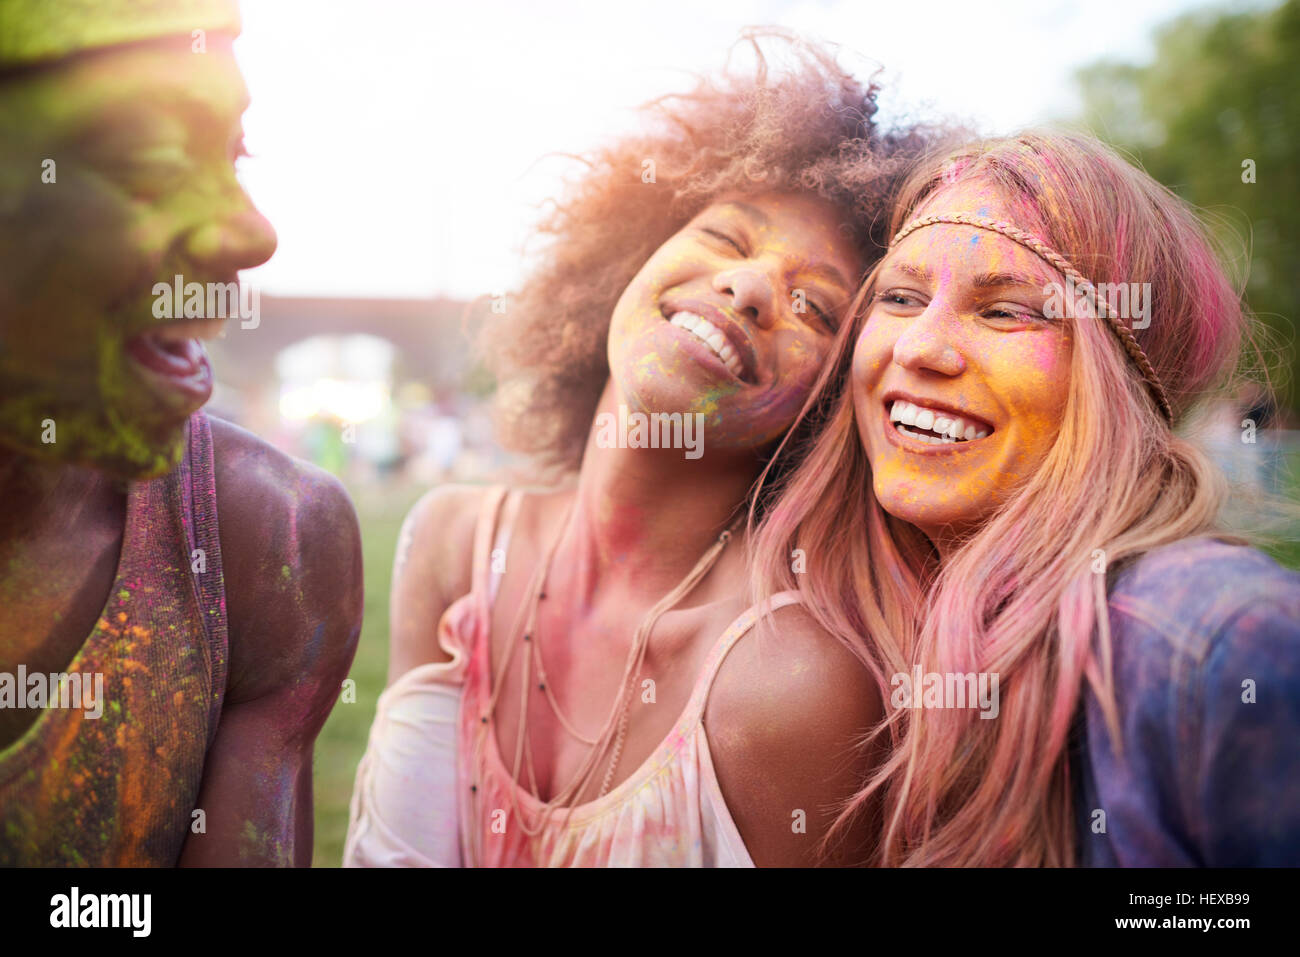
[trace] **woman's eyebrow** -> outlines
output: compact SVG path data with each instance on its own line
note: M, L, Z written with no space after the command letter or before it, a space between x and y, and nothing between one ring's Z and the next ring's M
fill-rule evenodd
M723 208L731 207L739 210L751 219L761 225L769 225L769 220L766 214L759 208L751 204L738 200L730 200L719 205Z
M975 288L982 289L1013 286L1026 286L1039 290L1043 285L1041 281L1035 278L1022 274L1006 272L979 273L971 282Z
M799 271L810 276L822 279L837 286L840 290L847 291L852 288L838 269L831 265L818 262L805 261L800 266Z
M820 278L835 284L840 288L847 291L852 288L841 272L832 265L815 262L806 261L800 265L800 271L809 275ZM718 205L720 209L734 208L759 225L770 225L770 219L764 211L754 205L738 200L730 200Z
M891 271L895 271L915 280L925 283L930 283L933 279L933 272L926 267L905 262L887 264L882 270L881 274L886 275Z

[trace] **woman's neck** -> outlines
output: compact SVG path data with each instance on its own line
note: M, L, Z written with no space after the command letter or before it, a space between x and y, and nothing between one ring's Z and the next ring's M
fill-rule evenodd
M560 543L556 564L571 570L578 593L589 596L599 586L624 581L641 593L668 592L687 574L720 533L736 517L762 465L754 454L729 455L702 447L702 453L691 459L684 448L633 448L634 441L618 441L625 428L637 427L630 412L620 417L619 403L627 406L610 383L603 394L578 477L573 515Z

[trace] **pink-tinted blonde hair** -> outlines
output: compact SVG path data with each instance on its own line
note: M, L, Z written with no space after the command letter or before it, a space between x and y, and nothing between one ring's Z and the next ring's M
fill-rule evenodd
M1227 482L1199 447L1167 426L1134 366L1104 321L1079 319L1073 322L1069 393L1057 436L1040 467L941 563L933 545L917 528L886 513L872 494L873 477L856 428L850 387L832 401L814 394L806 413L824 416L821 431L801 465L758 496L771 502L754 532L754 584L761 594L797 587L821 625L851 646L873 673L886 706L886 717L862 745L887 750L864 787L842 811L838 826L865 812L882 822L875 863L890 865L1071 865L1076 851L1067 744L1086 680L1098 694L1114 739L1118 740L1106 588L1120 566L1151 549L1191 536L1214 534L1235 541L1217 524ZM1096 140L1081 134L1030 132L1015 137L978 142L923 162L905 184L893 213L891 234L919 213L947 212L942 194L947 185L971 181L993 186L1022 220L1015 225L1035 233L1095 283L1151 282L1150 326L1135 333L1169 395L1178 423L1202 400L1229 387L1251 327L1208 232L1188 205ZM1001 714L983 721L974 709L890 709L891 677L919 664L924 673L997 673ZM874 291L878 265L860 291L828 368L846 368ZM803 573L791 568L794 550L802 548Z

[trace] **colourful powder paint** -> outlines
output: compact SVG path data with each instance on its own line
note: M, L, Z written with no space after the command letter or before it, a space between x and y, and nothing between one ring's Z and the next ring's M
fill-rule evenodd
M806 195L775 191L712 204L656 251L632 280L614 310L608 340L608 356L617 399L634 409L705 414L705 450L760 449L778 440L795 419L832 347L835 313L847 304L864 263L840 229L841 212L828 202ZM755 367L732 376L706 366L688 333L664 321L669 311L692 312L691 304L720 311L726 318L714 317L747 340Z
M971 227L937 223L911 233L897 245L881 267L879 295L855 347L853 382L858 428L872 465L875 493L887 511L928 531L975 523L1037 469L1055 438L1069 385L1071 344L1068 326L1042 318L1043 286L1062 278L1029 251L996 234L984 234ZM885 421L885 396L896 390L957 409L992 426L990 436L925 453L910 450ZM977 206L982 216L1014 220L1008 205L977 201L994 190L980 183L966 183L943 190L922 213L962 211ZM1019 277L995 290L973 283L978 276Z
M224 695L227 648L225 614L204 614L219 607L224 590L214 499L210 431L201 412L191 420L190 453L175 472L129 486L126 529L115 584L96 627L64 671L103 675L104 707L100 718L89 718L81 708L46 708L18 740L0 752L0 866L170 866L176 863L188 834L208 749ZM187 558L195 546L207 551L207 572L192 576Z

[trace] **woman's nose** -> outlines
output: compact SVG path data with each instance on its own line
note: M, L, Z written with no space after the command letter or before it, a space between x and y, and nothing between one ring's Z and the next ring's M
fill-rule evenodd
M774 293L772 284L764 271L750 267L739 267L717 274L712 285L715 291L731 297L735 310L757 324L766 327L771 325L774 313L772 301Z
M929 371L948 376L959 375L965 368L965 360L951 341L951 324L956 318L940 299L936 298L926 308L924 312L909 322L895 343L893 353L894 363L913 371Z

